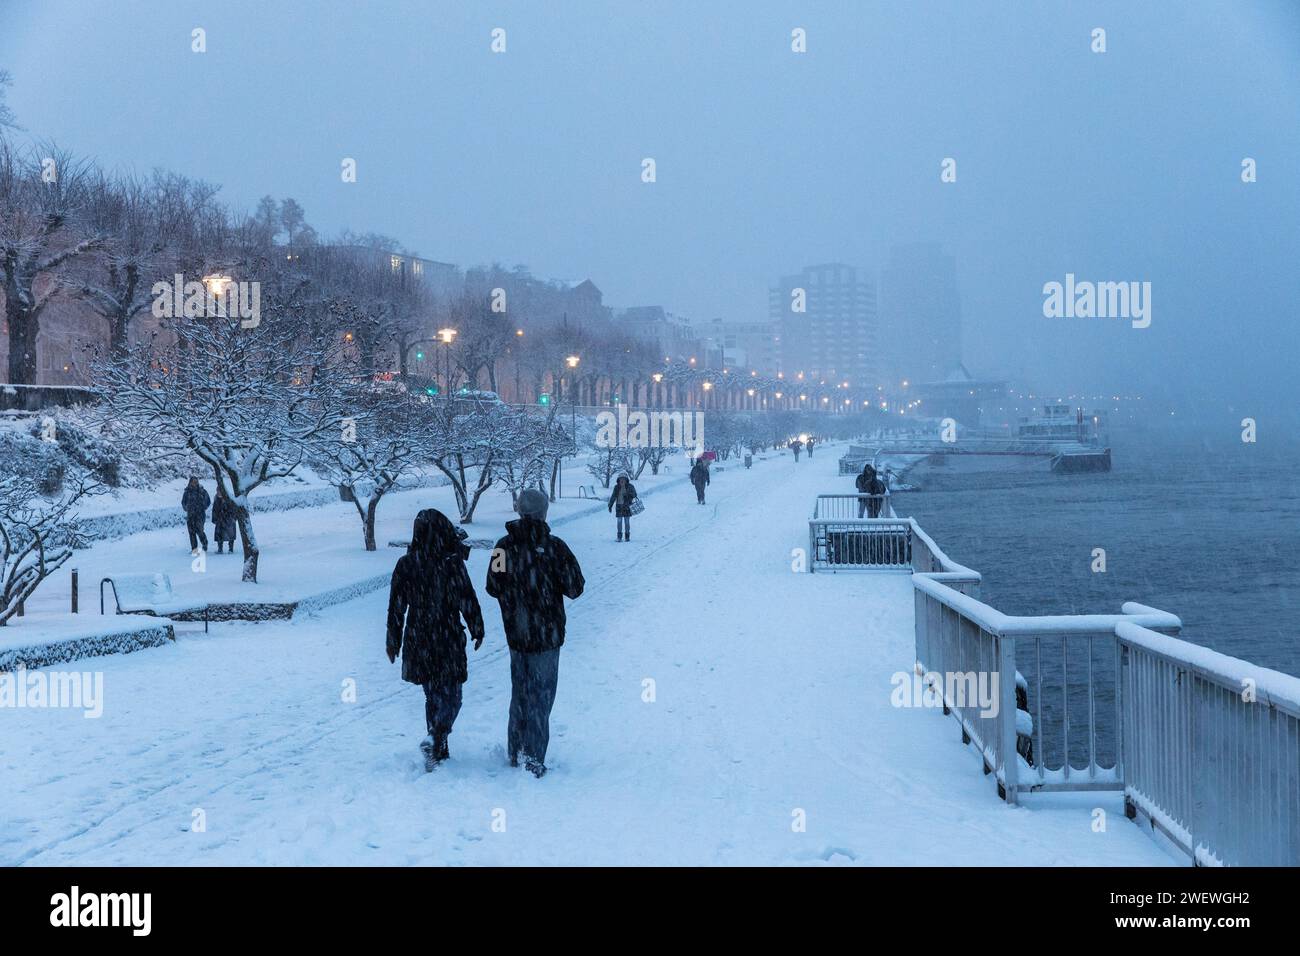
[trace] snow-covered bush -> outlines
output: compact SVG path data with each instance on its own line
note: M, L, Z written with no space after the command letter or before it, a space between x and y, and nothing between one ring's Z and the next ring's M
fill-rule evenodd
M68 560L79 543L74 507L81 498L100 488L85 472L75 471L61 478L59 491L49 495L42 493L39 478L24 474L7 473L0 475L0 626L4 626L36 588Z

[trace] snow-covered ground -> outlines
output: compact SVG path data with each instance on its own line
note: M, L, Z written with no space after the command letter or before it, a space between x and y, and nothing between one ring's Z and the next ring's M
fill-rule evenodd
M0 710L0 863L65 864L1169 864L1175 861L1125 818L1117 796L1029 797L1025 807L1005 807L952 720L932 710L891 707L891 677L912 663L912 587L907 575L793 573L791 549L806 547L808 515L815 493L851 486L835 474L838 449L826 447L811 461L779 457L715 474L704 508L687 485L666 488L648 498L629 545L614 542L614 520L601 510L557 527L585 567L587 592L571 606L545 778L506 767L503 748L509 689L508 660L495 603L480 593L489 630L484 648L470 655L470 677L447 764L428 775L417 764L424 698L384 656L385 593L376 593L294 622L214 624L209 635L183 630L173 646L68 666L104 671L104 716L94 721L73 710ZM441 490L388 500L381 539L409 527L411 512ZM275 557L302 528L279 530L269 514L262 534L268 577L279 573ZM494 500L471 529L474 537L498 535L506 507ZM165 544L146 533L114 544L123 556ZM308 543L291 560L310 570L334 558ZM489 554L476 549L469 568L480 589ZM362 558L355 516L346 528L354 557ZM1094 832L1094 807L1108 813L1106 832ZM383 548L374 559L392 565L397 551ZM344 701L352 681L357 702Z

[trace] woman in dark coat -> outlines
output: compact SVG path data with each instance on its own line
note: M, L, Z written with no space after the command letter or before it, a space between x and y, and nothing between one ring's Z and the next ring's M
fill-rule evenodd
M453 524L439 511L427 508L416 515L409 552L398 560L392 577L387 625L387 651L390 661L402 654L402 679L423 686L426 697L426 722L429 736L421 744L428 770L449 757L448 738L462 703L462 685L467 678L466 634L461 619L469 629L476 651L484 639L484 627L479 604L465 565L466 554Z
M608 502L608 510L615 512L617 529L617 541L621 542L625 540L630 541L630 520L632 503L637 497L637 491L626 475L620 475L617 480Z
M212 505L212 518L214 525L214 536L218 545L218 554L222 553L223 543L229 544L229 552L233 554L237 523L235 506L219 483Z

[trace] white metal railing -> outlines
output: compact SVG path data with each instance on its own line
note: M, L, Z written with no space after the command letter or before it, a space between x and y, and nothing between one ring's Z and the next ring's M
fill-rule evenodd
M890 502L890 494L878 495L856 494L826 494L817 496L809 523L809 570L910 570L912 521L896 517Z
M1121 749L1124 756L1123 781L1127 813L1142 817L1201 864L1268 865L1300 865L1300 678L1274 671L1123 621L1115 628L1121 663L1120 699Z
M1110 615L1009 616L977 599L981 575L951 560L912 518L898 518L890 506L884 518L856 517L859 495L819 495L810 522L811 567L893 570L899 567L899 552L875 563L837 563L830 536L839 530L868 536L905 538L915 598L915 666L925 682L940 693L945 712L959 721L964 741L975 744L1002 797L1013 804L1026 791L1123 790L1127 815L1149 824L1200 864L1300 865L1300 679L1178 639L1179 617L1132 601ZM952 693L953 675L971 675L996 692L982 701Z
M962 701L944 703L984 755L986 772L996 774L1000 795L1014 803L1019 791L1087 790L1122 789L1122 756L1114 734L1118 723L1116 681L1118 672L1115 627L1122 621L1175 632L1182 626L1177 616L1138 604L1126 603L1120 614L1019 617L1006 615L926 572L914 573L916 662L919 672L928 675L964 674L973 671L984 680L996 671L1002 701L995 716ZM1014 689L1019 678L1026 691L1025 719L1018 716ZM1030 746L1017 746L1023 738Z

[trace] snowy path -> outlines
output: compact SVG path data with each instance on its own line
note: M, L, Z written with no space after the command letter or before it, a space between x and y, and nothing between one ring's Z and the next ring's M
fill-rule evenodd
M1123 817L1117 797L1030 798L1029 807L1005 807L951 720L930 711L892 708L890 677L911 664L911 588L907 575L812 575L791 573L791 548L806 546L806 518L815 492L842 487L830 448L811 463L777 459L715 475L707 507L696 506L689 487L650 496L631 545L614 543L612 517L581 518L557 530L578 554L588 578L588 592L572 606L552 727L551 772L542 781L505 766L502 750L510 678L496 605L482 596L489 634L483 650L471 656L465 704L450 743L454 760L429 776L416 767L416 743L423 735L422 696L383 655L384 594L371 595L301 622L214 625L211 636L184 635L174 647L92 662L105 673L105 714L95 721L71 711L0 711L0 863L165 864L772 864L814 862L988 864L1167 864L1174 861ZM1100 805L1110 817L1106 833L1093 832L1091 810ZM475 551L470 574L481 586L488 555ZM356 681L357 703L341 699L347 679ZM796 809L806 812L806 833L791 829ZM641 700L646 678L655 681L656 702ZM195 810L203 810L207 832L190 830Z

